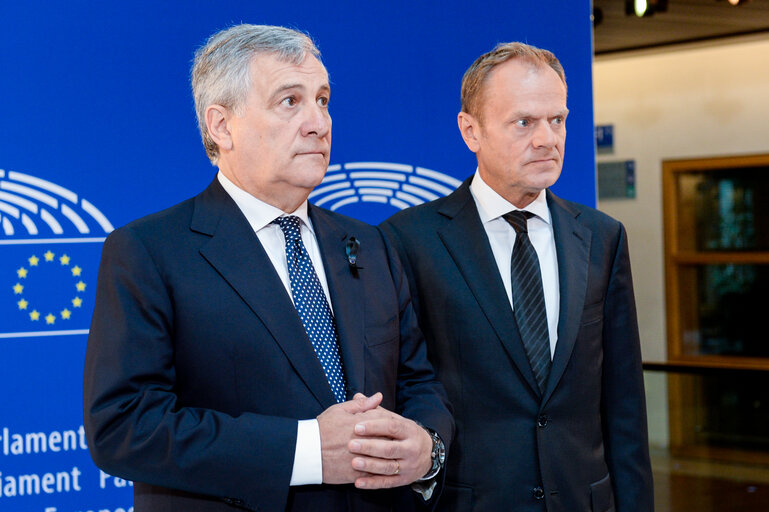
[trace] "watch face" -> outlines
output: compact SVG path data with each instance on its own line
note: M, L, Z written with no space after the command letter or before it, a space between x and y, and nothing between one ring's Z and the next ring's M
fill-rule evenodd
M445 459L445 447L440 436L436 433L432 434L433 440L433 451L431 455L433 459L436 459L439 465L443 466Z

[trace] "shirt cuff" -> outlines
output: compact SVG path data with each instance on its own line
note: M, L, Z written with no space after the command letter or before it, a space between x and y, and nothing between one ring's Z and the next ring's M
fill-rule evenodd
M316 419L298 421L296 448L290 486L321 484L323 479L322 464L321 443L319 425Z
M433 477L432 479L425 481L418 481L411 484L411 489L416 492L420 494L424 501L428 501L431 499L435 489L437 485L437 477Z

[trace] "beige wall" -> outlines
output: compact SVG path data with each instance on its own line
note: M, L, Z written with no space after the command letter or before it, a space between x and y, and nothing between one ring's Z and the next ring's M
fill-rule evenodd
M661 163L666 159L763 153L769 153L769 37L763 36L659 51L598 58L594 64L595 124L614 124L614 154L598 156L598 161L636 160L636 199L599 201L599 209L622 221L628 231L644 361L666 361L666 353ZM665 379L647 375L647 390L652 442L667 444L667 428Z
M595 124L614 124L615 154L598 156L598 162L631 159L636 160L636 200L599 200L599 208L623 222L628 229L644 361L666 361L661 164L664 159L761 153L769 153L769 38L701 47L596 60L594 67Z

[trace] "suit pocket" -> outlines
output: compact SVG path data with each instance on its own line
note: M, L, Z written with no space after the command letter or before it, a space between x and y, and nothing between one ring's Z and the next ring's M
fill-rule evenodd
M615 512L615 508L612 485L610 476L608 473L604 478L590 485L591 491L591 498L592 512Z
M474 506L473 499L473 488L459 485L454 485L447 482L445 484L436 506L436 512L467 512L472 511Z
M374 325L366 325L364 335L367 346L372 347L399 340L400 336L399 329L399 319L397 315L384 322Z

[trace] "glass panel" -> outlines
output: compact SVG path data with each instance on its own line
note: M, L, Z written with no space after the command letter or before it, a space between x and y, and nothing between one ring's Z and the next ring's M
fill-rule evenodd
M751 167L709 171L681 173L677 175L679 215L679 249L700 251L769 250L769 201L765 200L769 193L769 167Z
M766 385L769 372L697 368L688 368L681 372L674 368L660 368L645 371L651 454L655 493L655 511L690 512L762 511L769 510L769 389Z
M751 450L769 451L769 389L766 385L767 375L762 373L736 373L729 378L713 376L703 376L699 378L702 392L702 410L701 423L695 426L697 433L697 441L715 447L741 448Z
M725 355L769 358L769 343L763 317L766 312L766 302L769 295L769 265L712 264L680 267L681 303L679 307L682 329L683 353L687 355Z
M669 373L671 393L681 393L679 400L670 403L680 409L670 412L672 418L683 419L683 423L676 426L680 433L677 439L671 439L673 445L687 445L703 447L737 449L756 455L759 451L769 455L769 388L765 385L769 376L766 372L728 370L695 374Z

